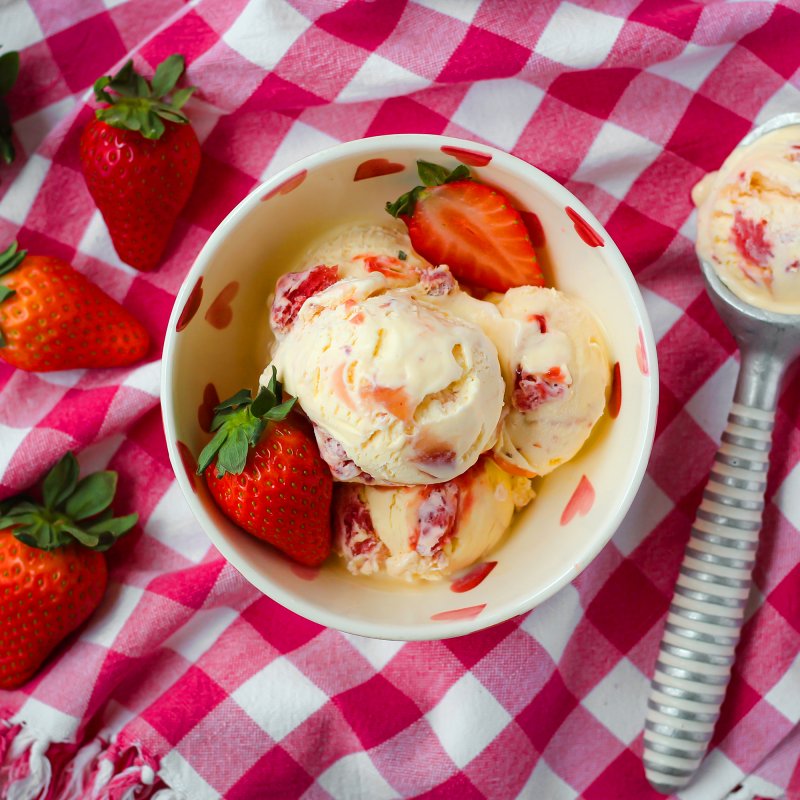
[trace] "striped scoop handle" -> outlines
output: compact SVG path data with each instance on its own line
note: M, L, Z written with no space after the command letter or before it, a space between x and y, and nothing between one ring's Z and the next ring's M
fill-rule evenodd
M735 651L740 636L760 531L775 413L734 402L692 529L669 611L651 688L645 720L644 765L648 780L659 791L672 794L687 784L704 756L715 727L728 684Z

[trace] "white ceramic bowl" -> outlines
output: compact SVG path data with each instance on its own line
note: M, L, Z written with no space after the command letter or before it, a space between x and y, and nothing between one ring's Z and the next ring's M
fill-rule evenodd
M392 135L344 143L305 158L256 188L220 224L199 254L178 295L167 332L163 357L162 406L169 453L180 485L194 515L223 556L262 592L307 619L354 634L400 640L438 639L474 632L532 609L578 575L609 540L628 509L643 477L654 435L658 384L654 340L640 293L622 255L595 218L575 196L538 169L502 151L467 141L432 135ZM488 575L469 591L456 592L450 580L412 585L350 575L334 555L320 570L303 569L227 521L216 508L202 481L191 474L195 458L210 437L201 427L216 396L224 398L243 387L254 388L268 359L269 341L267 298L280 274L291 269L307 242L349 221L390 222L383 205L418 183L414 161L420 158L453 166L460 160L472 166L475 175L511 194L518 208L537 214L547 243L539 249L549 283L588 304L604 328L612 363L618 363L619 414L606 414L579 455L539 482L537 499L517 516L507 536L486 560L498 562Z

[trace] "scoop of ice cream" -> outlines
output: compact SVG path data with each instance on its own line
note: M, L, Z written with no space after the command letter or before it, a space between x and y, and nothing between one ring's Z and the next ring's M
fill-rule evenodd
M735 148L717 173L710 173L694 189L692 195L698 210L697 250L700 257L711 264L731 291L750 304L781 313L800 314L800 126L789 126L764 135L748 146Z
M366 277L374 273L383 275L390 287L411 286L419 280L421 273L432 271L431 265L414 252L405 227L396 227L360 224L348 226L312 247L301 257L299 268L284 274L278 281L270 305L270 323L276 338L281 338L293 324L304 301L342 279Z
M466 471L495 441L503 405L504 387L496 349L479 327L432 306L408 289L389 289L389 280L379 272L364 278L343 280L304 301L295 322L277 344L272 359L286 392L295 396L309 419L329 438L322 453L337 453L340 464L331 466L355 477L358 469L378 483L411 485L444 482Z
M583 445L604 410L610 370L601 332L592 315L578 303L554 289L520 287L509 290L495 307L503 321L486 312L493 329L507 386L507 413L494 451L497 462L516 474L541 477L573 457Z
M385 574L411 581L417 579L435 580L468 566L483 557L499 542L509 525L515 510L527 504L534 497L528 479L512 476L497 467L489 457L482 457L477 464L458 478L444 483L426 486L391 488L339 483L335 488L334 514L334 545L353 574Z
M416 273L431 265L414 251L404 225L376 225L359 224L347 226L309 249L301 259L301 271L320 264L337 265L341 277L363 277L374 272L380 273L389 279L392 286L410 285L416 282Z
M520 475L544 475L574 456L582 446L603 411L610 372L601 332L592 316L579 304L556 290L533 287L518 287L503 294L491 293L479 300L456 287L440 296L428 296L425 301L458 317L471 320L481 328L497 349L506 386L506 413L495 450L495 457L504 467ZM410 291L421 292L424 285L421 281Z

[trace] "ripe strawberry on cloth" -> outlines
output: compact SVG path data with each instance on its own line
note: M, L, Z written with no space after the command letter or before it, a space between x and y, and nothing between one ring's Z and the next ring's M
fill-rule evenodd
M0 359L19 369L42 372L92 367L114 367L130 365L145 356L151 343L144 326L125 309L67 263L57 257L29 255L14 242L0 254Z
M96 472L79 479L79 466L73 454L68 452L46 475L41 486L41 501L22 495L0 504L0 689L15 689L29 680L53 649L88 618L100 603L106 588L107 568L103 553L136 524L138 514L114 517L110 507L117 487L117 474L112 471Z
M167 457L158 404L157 362L105 373L35 374L0 363L0 498L16 494L69 448L81 449L81 460L119 472L119 503L141 515L141 536L124 538L107 553L109 585L103 602L71 642L20 690L0 691L0 785L11 800L23 798L175 800L429 797L657 800L641 769L641 741L648 682L691 517L721 430L720 397L730 397L734 346L710 309L693 256L690 187L717 166L757 119L797 109L800 24L796 2L702 3L399 3L135 0L101 4L5 1L0 12L0 34L9 8L19 37L20 77L7 98L14 112L18 178L0 182L0 239L37 242L36 252L54 253L96 276L131 308L145 310L150 331L164 331L180 280L217 224L251 188L297 158L335 142L388 133L439 132L472 139L472 151L494 144L547 171L586 202L620 247L643 289L658 337L662 400L655 450L640 495L618 534L578 578L531 613L458 640L404 644L346 636L308 622L261 595L221 558L187 511ZM764 542L727 705L698 783L676 800L794 799L800 794L798 504L800 383L790 383L779 410ZM93 110L73 99L99 75L115 74L130 57L148 75L175 51L185 53L202 94L190 113L203 146L203 164L166 269L146 273L124 269L111 257L78 165L81 133ZM215 300L207 286L191 326L207 326L206 311ZM287 573L315 588L313 569L287 564ZM204 420L217 401L216 386L196 406ZM575 220L564 214L560 226L580 239ZM230 303L234 319L248 286ZM454 602L474 606L467 593Z
M115 248L121 259L137 269L147 271L157 267L177 218L187 201L198 173L201 155L199 140L182 109L195 87L174 89L184 69L184 58L173 54L159 65L150 83L135 71L130 60L113 76L100 77L94 84L95 98L104 104L84 129L80 144L80 160L87 186L107 225Z

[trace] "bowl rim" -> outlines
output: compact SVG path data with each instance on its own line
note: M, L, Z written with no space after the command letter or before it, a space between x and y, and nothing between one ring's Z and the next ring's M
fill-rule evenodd
M374 638L402 641L434 641L469 634L501 623L535 608L577 577L592 562L618 529L640 488L653 447L659 396L659 377L655 338L641 292L626 261L616 244L591 211L571 192L546 173L521 158L481 142L441 135L412 133L375 136L338 143L293 162L253 188L226 216L207 239L184 278L175 300L166 331L161 366L161 410L169 457L178 485L197 522L225 560L261 592L293 612L315 623L347 633ZM173 382L169 373L177 342L177 321L192 289L229 235L250 211L259 205L264 195L304 170L309 172L325 164L360 154L380 156L392 147L438 149L444 146L482 152L492 156L491 162L519 175L564 207L571 206L604 238L604 249L636 313L649 369L649 380L645 382L646 417L643 436L634 455L636 464L632 479L616 502L616 509L602 535L595 535L575 557L572 565L547 584L515 601L487 607L475 618L444 621L431 620L425 624L374 623L350 618L311 603L273 583L238 554L218 530L198 499L188 479L178 450L175 420L171 410L174 406Z

